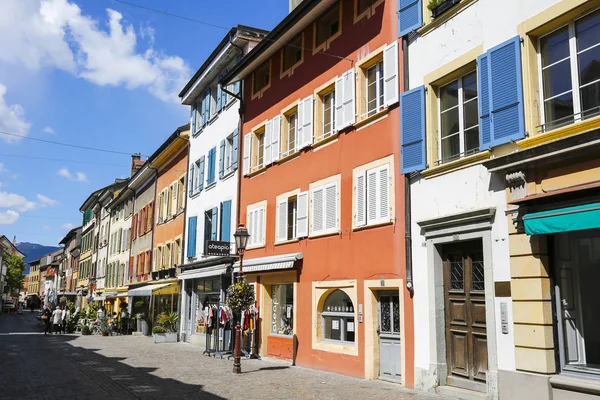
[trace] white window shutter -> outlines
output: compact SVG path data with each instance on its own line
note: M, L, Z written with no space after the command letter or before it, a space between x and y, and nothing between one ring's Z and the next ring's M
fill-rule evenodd
M277 241L283 241L287 240L287 220L288 206L288 202L287 198L278 203L277 208Z
M263 207L258 210L258 221L257 225L259 229L259 243L257 244L264 245L265 243L265 232L266 228L265 223L265 208Z
M343 125L344 127L355 124L355 80L354 69L351 69L343 74Z
M302 192L297 195L297 202L296 225L296 237L299 238L308 236L308 192Z
M301 146L303 147L310 146L313 142L313 105L314 103L312 95L302 100L301 106L303 110L303 120L301 120L302 127Z
M335 130L338 131L344 128L343 113L343 78L336 78L335 85L335 93L334 97L335 105Z
M173 184L172 187L172 205L171 203L172 208L171 213L172 215L176 215L177 211L177 204L178 192L178 188L177 184Z
M378 173L377 169L374 169L367 171L366 176L367 185L366 186L367 212L367 223L371 224L378 222L378 211L379 207L378 202L379 202L378 191Z
M388 106L399 101L398 82L398 49L397 42L395 41L390 45L386 46L384 50L383 61L384 83L384 104Z
M272 119L272 129L271 134L272 136L271 145L272 161L274 162L278 160L280 155L280 146L281 122L281 116L279 115Z
M338 225L337 220L338 216L337 207L337 183L326 185L325 190L325 225L324 229L327 231L335 231Z
M317 234L321 233L324 229L324 187L313 188L311 195L312 199L312 234Z
M243 168L243 174L245 175L249 174L250 170L250 166L251 146L251 134L246 134L244 137L244 147Z
M248 242L249 245L255 245L256 241L256 228L254 218L255 213L254 210L248 212L247 217L247 228L250 235Z
M303 120L304 122L304 112L303 101L300 101L297 108L296 129L296 135L295 152L300 150L304 147L303 140L304 136L303 131L304 125ZM287 132L284 133L287 135ZM288 128L289 130L289 125ZM289 142L288 145L289 147Z
M382 222L386 222L390 220L391 216L391 207L390 200L391 184L389 170L389 164L387 164L379 169L379 175L379 218Z
M365 179L366 173L362 172L356 175L355 184L354 191L355 189L355 226L364 226L366 223L366 192Z
M271 152L272 124L272 120L267 122L265 126L264 149L264 165L266 166L270 164L271 164Z

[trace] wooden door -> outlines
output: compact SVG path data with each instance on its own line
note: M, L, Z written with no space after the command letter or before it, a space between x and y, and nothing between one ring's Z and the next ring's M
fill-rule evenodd
M463 386L473 389L486 390L480 385L469 385L467 381L483 383L486 381L486 373L488 366L488 357L487 350L484 269L482 241L471 241L444 246L443 251L445 318L446 342L448 373L448 383L452 385Z
M397 292L383 292L379 293L379 345L380 367L380 379L396 381L401 381L401 342L399 300L399 293Z

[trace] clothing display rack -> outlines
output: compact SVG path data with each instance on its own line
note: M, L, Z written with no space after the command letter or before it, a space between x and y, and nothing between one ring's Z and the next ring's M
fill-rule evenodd
M242 332L242 339L240 346L241 355L253 359L260 359L257 349L257 339L259 315L258 309L256 307L252 306L249 310L242 312L240 324ZM232 356L228 357L232 359Z
M233 349L232 330L232 315L228 307L223 303L217 304L210 304L205 307L205 313L206 341L205 351L202 353L211 356L224 358L222 357L228 354L231 354Z

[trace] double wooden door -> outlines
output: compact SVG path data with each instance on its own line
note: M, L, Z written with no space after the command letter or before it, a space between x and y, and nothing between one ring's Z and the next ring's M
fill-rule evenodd
M450 385L461 386L473 389L485 390L486 372L488 368L488 356L486 326L485 287L485 277L482 242L478 240L446 245L442 248L444 276L445 321L446 345L448 372L448 381Z

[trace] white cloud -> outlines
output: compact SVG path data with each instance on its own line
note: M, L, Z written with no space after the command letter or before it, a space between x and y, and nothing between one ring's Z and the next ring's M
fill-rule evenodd
M0 225L10 225L16 223L19 217L19 213L15 211L11 210L8 210L4 212L0 212Z
M111 9L106 9L108 19L105 28L92 18L83 14L81 9L69 0L1 0L0 5L0 37L11 37L11 43L0 54L0 60L19 64L31 69L36 69L49 66L67 71L100 86L117 86L122 85L130 89L143 87L156 97L164 101L177 102L177 91L184 86L191 74L189 67L181 57L167 55L154 49L154 30L150 27L141 27L139 37L143 39L148 38L148 47L140 50L137 41L138 37L132 25L124 21L121 13ZM22 49L29 49L25 53Z
M67 168L62 168L57 171L58 175L66 178L72 181L83 182L87 182L88 180L86 175L82 172L75 172L74 174L70 172Z
M66 230L70 230L74 228L75 227L74 224L70 223L66 223L62 225L61 224L61 228Z
M0 82L0 130L9 133L25 136L28 135L31 124L27 122L24 116L24 111L23 107L17 104L9 105L4 97L6 93L6 87ZM0 134L0 139L9 143L14 143L22 140L20 138L3 134ZM1 20L2 17L0 17L0 28L2 24Z
M36 203L32 201L28 200L23 196L13 193L5 192L0 190L0 208L13 208L21 212L28 211L32 210L36 208Z
M39 204L43 207L50 206L54 206L58 205L58 202L55 200L41 194L38 194L37 197Z
M46 126L42 131L45 133L51 134L55 134L55 130L49 126Z

